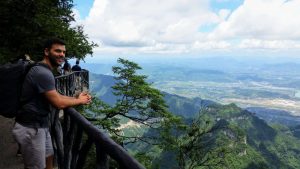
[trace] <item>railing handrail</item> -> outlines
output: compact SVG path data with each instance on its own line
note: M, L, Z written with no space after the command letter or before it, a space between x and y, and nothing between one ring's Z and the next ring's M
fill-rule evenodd
M61 123L56 109L53 109L53 113L51 115L51 132L53 136L54 148L59 169L82 169L85 163L87 155L93 143L96 147L96 162L97 168L105 169L109 169L109 161L107 157L108 156L116 161L121 169L145 169L137 160L130 156L126 150L118 144L102 131L95 126L77 111L73 108L64 108L63 125ZM88 90L89 86L89 73L86 69L81 71L74 71L69 74L56 77L56 87L59 92L64 95L72 96L76 95L76 91L79 90ZM89 137L83 145L84 140L82 136L83 132Z
M69 74L64 74L56 76L55 79L57 79L70 76L71 75L81 72L90 72L88 70L84 69L80 70L82 71L74 71L67 73Z
M98 143L102 150L112 158L122 165L122 167L129 169L145 169L141 164L127 153L123 147L122 147L105 134L98 128L95 126L78 112L73 108L68 108L64 110L64 111L80 125L89 136L94 138L93 139L97 145Z

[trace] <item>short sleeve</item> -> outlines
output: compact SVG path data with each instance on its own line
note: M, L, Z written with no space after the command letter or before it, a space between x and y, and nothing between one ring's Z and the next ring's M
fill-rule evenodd
M48 69L44 67L40 66L36 66L32 68L35 73L34 74L33 78L33 82L35 85L37 89L38 93L44 93L48 91L56 89L55 88L55 80L52 72Z

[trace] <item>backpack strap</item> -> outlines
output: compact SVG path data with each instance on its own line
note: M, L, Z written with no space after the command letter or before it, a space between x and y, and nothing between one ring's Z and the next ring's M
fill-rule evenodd
M25 77L30 70L32 68L36 66L41 66L46 68L50 70L51 72L51 70L50 66L44 63L40 62L37 62L33 63L25 63L29 65L26 67L25 75Z

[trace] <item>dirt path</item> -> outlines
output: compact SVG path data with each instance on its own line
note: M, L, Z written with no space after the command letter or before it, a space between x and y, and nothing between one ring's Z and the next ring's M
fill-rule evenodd
M5 118L0 115L0 169L23 169L24 167L23 168L22 158L16 156L17 149L17 145L14 140L11 133L12 126L13 128L14 121L13 119L9 119Z

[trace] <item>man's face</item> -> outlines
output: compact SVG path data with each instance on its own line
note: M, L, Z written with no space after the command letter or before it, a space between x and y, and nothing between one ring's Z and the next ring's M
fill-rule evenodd
M66 50L65 45L57 44L53 44L51 48L49 49L45 49L45 54L49 59L50 62L53 67L56 67L62 64L63 62L64 64Z

